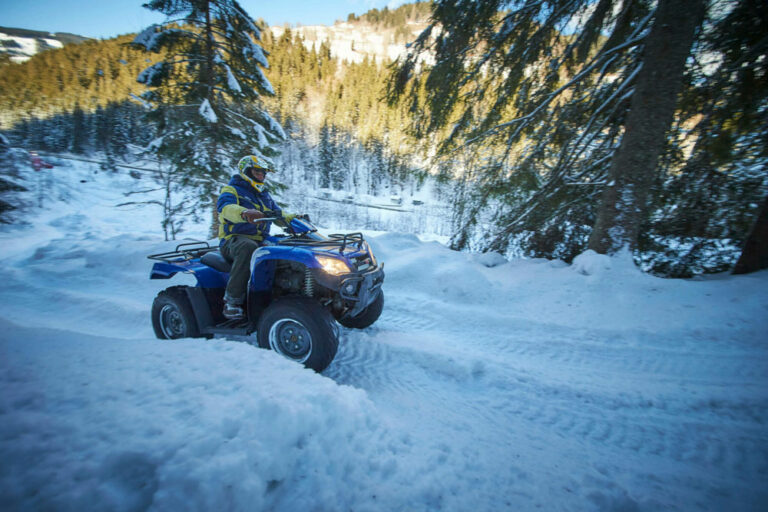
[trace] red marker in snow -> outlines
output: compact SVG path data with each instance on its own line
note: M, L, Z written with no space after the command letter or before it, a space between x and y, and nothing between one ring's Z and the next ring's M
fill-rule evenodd
M42 167L48 169L53 168L53 165L47 162L43 161L37 153L38 152L30 151L29 153L31 162L33 167L35 171L40 171Z

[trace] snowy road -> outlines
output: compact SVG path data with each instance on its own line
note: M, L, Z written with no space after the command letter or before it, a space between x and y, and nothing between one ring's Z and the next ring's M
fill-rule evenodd
M57 203L34 214L29 225L0 231L4 264L0 269L0 509L115 510L444 510L759 511L768 504L768 273L689 280L664 280L641 274L626 259L584 254L571 266L558 261L506 261L498 255L466 255L409 235L384 234L370 238L380 260L386 261L385 310L377 324L363 331L343 329L338 356L321 376L253 346L224 339L155 341L149 322L150 301L161 288L185 281L149 281L146 255L168 247L156 238L158 221L149 209L115 209L123 191L140 185L123 175L95 175L86 167L70 167L72 181L52 182Z
M722 510L737 501L743 509L758 508L766 503L757 491L759 478L751 482L748 475L761 476L764 483L768 468L766 376L765 339L743 339L728 329L681 329L658 333L651 314L631 330L556 324L580 323L568 314L552 312L554 323L527 320L516 315L514 293L485 302L469 296L466 303L439 298L457 291L432 285L432 295L420 294L418 285L387 295L387 313L373 329L363 333L347 332L339 356L326 374L338 382L363 389L379 408L405 433L427 479L456 483L440 505L455 510L470 509L473 503L489 503L489 510L509 508L620 509L637 506L641 509ZM497 269L487 269L489 281ZM755 349L764 356L755 359Z

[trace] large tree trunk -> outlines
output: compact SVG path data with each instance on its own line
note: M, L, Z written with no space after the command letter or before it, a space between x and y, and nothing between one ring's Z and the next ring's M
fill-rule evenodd
M603 254L614 254L626 246L635 248L640 226L646 215L648 198L658 160L663 150L667 132L673 122L678 95L681 90L686 61L695 38L696 30L704 17L705 5L704 0L659 0L654 24L646 40L642 61L625 126L625 134L610 167L610 184L604 191L596 222L588 244L589 248Z
M205 15L205 54L206 62L205 77L207 89L206 96L213 109L214 101L214 93L215 89L214 74L214 58L215 54L213 30L210 9L210 1L206 1L204 5Z
M768 195L764 202L760 213L744 245L742 253L733 270L733 274L741 274L748 273L768 268Z

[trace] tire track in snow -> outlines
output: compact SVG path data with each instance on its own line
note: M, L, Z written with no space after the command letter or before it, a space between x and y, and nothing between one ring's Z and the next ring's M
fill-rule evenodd
M583 331L568 339L565 332L556 332L557 342L533 342L525 338L537 331L530 327L501 339L498 332L483 332L477 325L493 325L493 319L476 318L477 323L435 314L436 308L424 308L429 312L423 319L407 310L429 303L411 299L397 303L377 326L364 332L347 331L336 362L327 374L338 382L367 389L381 403L390 395L413 394L413 400L427 399L447 407L445 423L456 421L456 411L471 411L470 417L501 435L520 421L572 443L585 444L594 449L634 453L732 472L768 473L768 452L765 432L754 425L768 423L768 402L757 404L738 395L732 400L668 399L639 391L631 395L610 390L610 383L628 379L643 382L649 373L674 383L697 377L727 386L732 378L759 374L761 362L751 362L738 355L676 353L670 350L633 346L625 342L617 347L583 341ZM483 343L470 343L475 350L468 360L460 351L453 357L419 346L419 337L435 329L448 345L458 346L480 333ZM590 379L606 384L602 389L587 389L557 381L563 367L569 368L563 374L573 374L573 367L580 368ZM491 352L492 359L476 358L482 350L503 345L506 350ZM494 391L482 393L484 387Z
M502 359L522 356L579 366L593 366L597 360L601 364L609 364L612 370L647 374L672 376L676 380L684 376L694 378L742 381L746 379L760 380L768 370L768 365L763 361L754 361L751 350L745 352L727 346L726 341L719 340L718 351L702 352L701 339L693 339L690 334L681 334L682 347L668 348L668 337L646 332L621 333L614 336L602 331L570 328L554 325L543 326L529 321L519 321L515 330L510 330L510 317L491 310L464 309L426 297L388 297L388 303L378 324L379 328L407 332L445 330L453 339L463 335L462 343L472 344L485 351L492 350ZM549 334L548 339L540 339L543 331ZM690 345L695 345L697 350L688 350ZM716 334L710 334L711 339L717 340ZM610 343L600 342L604 339L611 339Z
M414 387L392 378L392 373L386 370L397 365L392 360L392 355L388 346L365 339L350 340L351 336L348 330L342 330L339 348L335 358L324 374L340 384L346 384L368 390L380 388L393 390L403 389L414 391Z
M381 328L392 328L400 330L406 330L431 331L444 325L448 319L433 302L417 298L396 296L396 300L391 300L387 294L385 307L381 316L376 325Z

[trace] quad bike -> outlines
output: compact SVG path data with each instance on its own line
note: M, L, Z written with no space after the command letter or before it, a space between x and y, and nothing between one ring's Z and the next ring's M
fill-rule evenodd
M363 329L371 325L378 319L383 309L384 297L381 287L384 279L383 264L379 264L361 233L321 235L307 219L295 218L287 226L285 235L267 237L266 244L253 253L245 307L246 317L241 320L226 320L222 314L224 293L232 263L222 256L218 249L203 241L179 244L174 251L150 255L150 259L157 260L151 271L150 279L167 279L180 272L193 273L197 280L197 286L174 286L161 291L155 299L152 308L152 323L158 339L173 339L186 337L249 336L255 334L259 347L273 350L320 373L331 363L338 349L338 323L346 327ZM259 221L276 221L273 217Z

